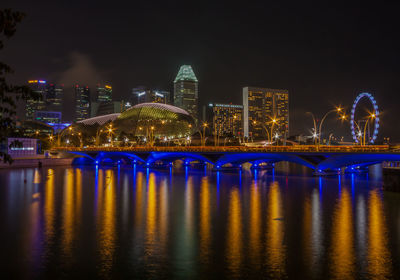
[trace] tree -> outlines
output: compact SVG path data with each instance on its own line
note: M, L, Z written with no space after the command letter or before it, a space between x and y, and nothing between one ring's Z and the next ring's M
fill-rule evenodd
M4 142L8 136L12 134L15 129L16 106L16 102L21 99L23 100L32 99L38 99L39 95L31 90L28 86L22 86L9 84L6 80L6 75L13 73L13 69L8 65L0 61L0 143ZM10 39L15 33L17 24L20 23L25 16L25 14L17 11L13 11L10 9L0 10L0 50L4 49L4 39ZM12 160L11 156L7 154L7 152L0 151L0 159L11 164ZM22 144L16 141L11 144L13 146L18 146Z

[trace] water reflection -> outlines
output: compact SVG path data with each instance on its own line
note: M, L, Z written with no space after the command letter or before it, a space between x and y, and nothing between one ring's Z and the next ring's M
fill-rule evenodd
M229 269L234 277L240 277L240 267L242 259L242 214L240 196L239 190L237 187L233 187L230 191L229 200L229 204L227 230L227 251L226 255Z
M284 263L285 265L285 247L283 243L284 233L284 216L282 204L281 194L281 190L279 186L278 182L274 181L269 187L267 210L267 220L266 241L267 265L269 272L269 276L273 278L283 278L286 273Z
M250 208L249 231L249 243L250 241L249 248L249 256L252 263L255 267L260 268L260 260L262 247L261 236L262 225L261 200L260 188L256 180L252 180L254 181L250 187Z
M389 193L382 193L376 180L372 181L357 175L326 178L296 177L267 174L262 171L239 174L213 173L203 170L196 172L189 168L162 172L147 169L97 168L54 168L12 170L8 173L0 173L0 218L3 222L0 233L6 242L0 253L0 263L7 264L6 268L22 278L58 279L84 275L88 278L173 278L188 279L219 278L223 279L240 278L290 278L307 279L336 278L381 279L396 278L396 270L400 262L398 243L398 221L395 214L389 215L386 209L400 213L400 205L395 197L388 201Z
M99 243L99 248L101 264L101 268L100 271L102 275L108 275L110 274L114 259L115 243L116 239L115 232L115 213L116 209L115 186L115 171L111 169L107 169L104 173L104 180L99 182L98 197L98 209L99 213L98 217L99 235L98 239Z
M353 230L353 223L352 210L351 197L347 188L344 188L339 195L337 205L333 214L332 235L331 262L331 270L333 278L340 279L349 279L354 278L355 268L355 264Z
M211 213L210 196L210 188L208 180L208 177L203 177L201 182L200 197L200 256L202 264L208 264L211 251L210 252L211 238L211 221L210 217Z
M369 235L368 242L368 271L371 279L389 279L391 275L391 261L390 254L388 249L387 232L385 221L385 214L383 208L382 199L377 189L370 191L369 202L369 226L368 231Z

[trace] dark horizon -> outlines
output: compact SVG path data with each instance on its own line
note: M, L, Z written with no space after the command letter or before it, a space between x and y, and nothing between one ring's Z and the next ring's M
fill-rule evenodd
M172 91L173 81L181 64L191 64L199 82L200 106L212 102L242 104L242 87L249 86L283 89L289 90L290 108L290 135L308 133L313 121L304 112L309 111L320 117L335 105L346 106L348 113L358 93L369 92L374 95L382 112L379 139L390 136L392 141L400 141L400 133L397 129L396 113L400 98L396 93L400 86L397 82L399 54L398 24L395 19L399 4L361 5L351 4L299 3L283 6L276 3L243 4L239 6L216 4L208 6L158 2L147 3L143 2L126 4L113 2L89 4L72 1L57 3L43 0L39 3L6 1L2 6L27 13L27 17L18 25L16 35L6 41L1 60L15 68L15 74L8 76L12 82L24 83L30 79L44 79L71 87L71 92L66 91L64 111L72 101L72 83L84 83L92 87L98 83L112 83L114 99L122 99L130 94L132 88L140 85ZM334 131L350 140L349 124L341 125L332 118L326 125L326 132Z

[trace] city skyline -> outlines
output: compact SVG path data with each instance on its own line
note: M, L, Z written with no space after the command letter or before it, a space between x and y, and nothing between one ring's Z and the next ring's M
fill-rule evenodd
M137 13L134 19L129 16L132 7L99 4L92 6L73 2L67 3L6 2L5 5L28 14L13 38L5 45L4 52L7 62L16 69L15 74L9 76L11 81L24 82L28 79L39 77L67 85L84 82L92 87L96 84L112 81L114 95L121 100L134 86L140 85L172 91L171 81L180 65L188 64L193 66L201 83L199 100L200 108L210 100L214 102L238 104L241 100L242 87L249 86L288 89L291 94L291 133L296 134L309 130L312 125L304 112L313 111L318 117L331 107L340 104L350 106L359 92L370 92L375 96L382 109L382 125L380 135L400 141L400 132L395 130L396 106L399 102L396 65L399 40L395 34L392 12L396 11L397 3L386 6L352 5L341 6L337 4L330 6L301 3L286 6L277 4L247 4L226 7L219 5L197 7L196 12L192 14L193 6L166 6L156 2L149 4L140 3L135 6ZM45 43L50 34L56 34L59 39L50 44ZM339 134L348 134L349 127L344 125ZM66 93L66 103L72 102L72 93ZM72 17L77 20L69 24L62 24ZM150 16L154 21L152 25L145 24ZM85 20L86 16L90 16L92 21L89 25ZM177 15L186 23L181 25ZM163 40L169 44L158 44ZM142 40L147 44L137 44ZM72 8L77 4L80 8Z

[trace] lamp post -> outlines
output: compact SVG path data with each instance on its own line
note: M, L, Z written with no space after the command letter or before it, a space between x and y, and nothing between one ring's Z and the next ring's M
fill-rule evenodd
M364 126L363 140L363 144L365 147L366 143L365 137L366 133L366 128L368 123L370 119L374 119L376 117L375 113L373 113L369 116L368 116L367 120Z
M314 140L314 145L316 145L317 137L316 138L317 134L316 136L317 131L316 122L317 124L314 114L311 112L307 112L305 113L310 114L313 120L314 130L313 136Z
M273 130L274 126L277 122L277 121L274 117L271 121L272 125L271 123L271 129L270 138L271 140L270 141L272 147L273 139Z
M206 129L208 125L206 121L204 124L203 122L203 142L202 146L205 146L205 129Z
M326 113L321 120L320 124L319 125L318 139L318 143L320 146L321 137L322 125L324 121L329 114L333 112L337 112L340 113L343 109L341 107L337 107L337 108L331 110Z

